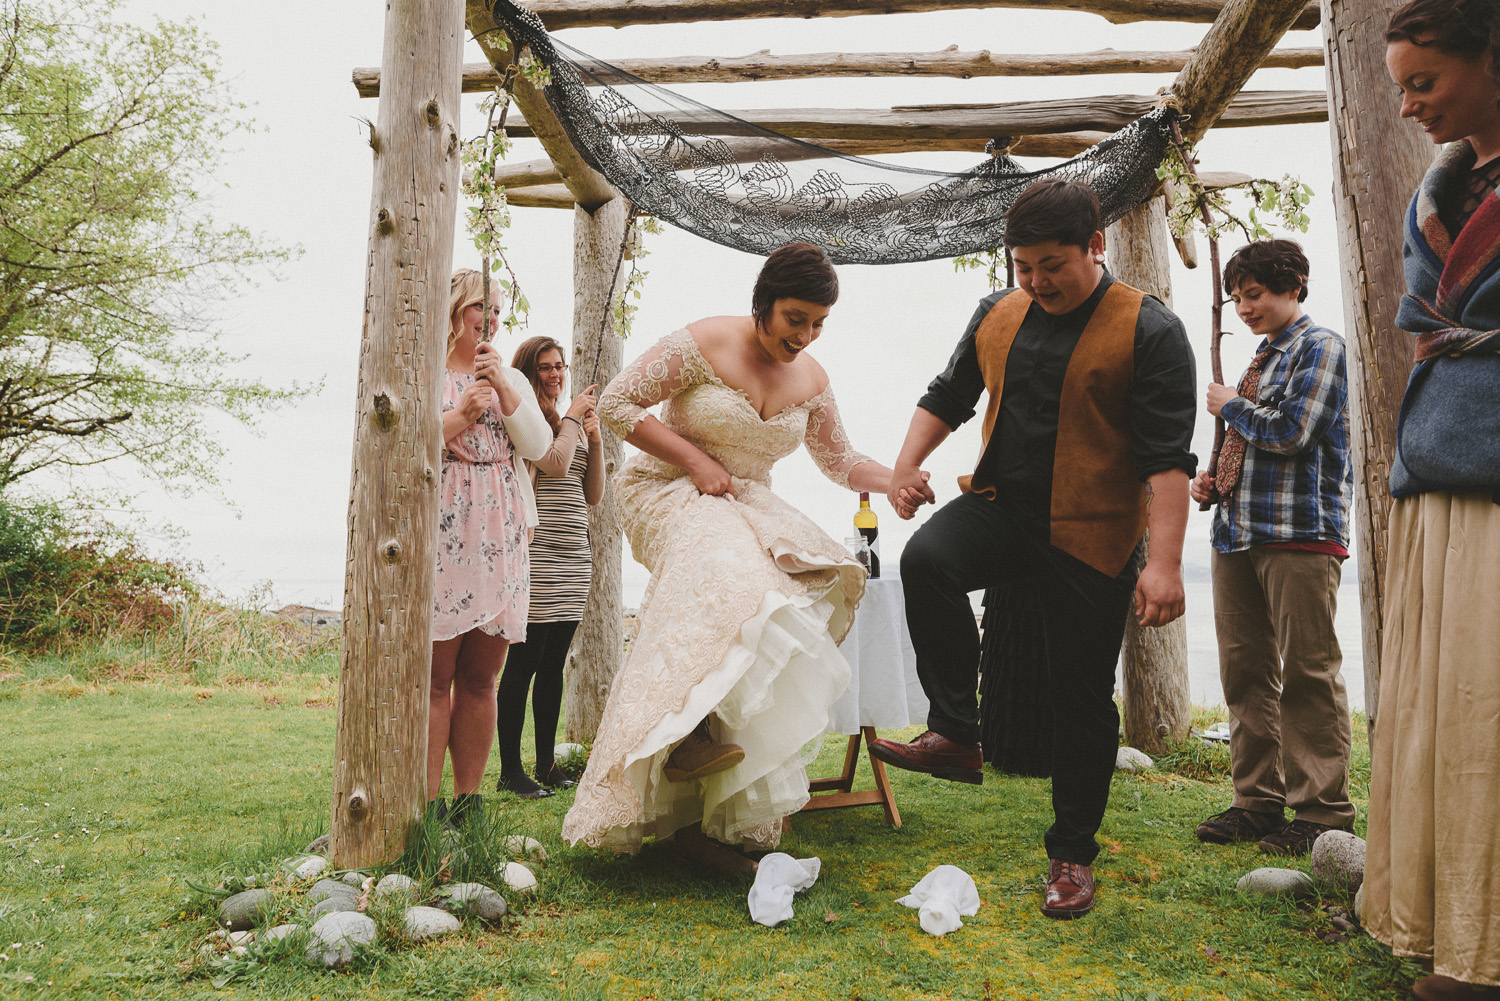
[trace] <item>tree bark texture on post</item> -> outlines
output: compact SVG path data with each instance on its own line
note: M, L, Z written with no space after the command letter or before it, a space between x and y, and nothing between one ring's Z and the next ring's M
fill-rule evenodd
M607 486L602 502L590 508L590 536L593 553L593 580L583 617L569 653L566 669L566 736L571 741L590 742L597 730L614 676L620 665L624 640L622 585L622 539L614 490ZM629 266L622 258L629 236L632 209L623 197L615 197L591 213L581 207L574 208L574 295L572 383L577 390L597 382L601 389L621 370L624 343L612 323L611 304ZM606 475L611 480L623 459L623 444L607 429L601 427Z
M344 622L332 804L331 855L336 868L361 867L394 860L424 805L434 583L433 564L441 440L440 417L450 271L459 177L460 77L464 36L461 1L387 0L382 75L385 84L370 141L374 154L374 177L349 513Z
M1153 754L1165 751L1168 741L1186 740L1191 723L1185 617L1158 628L1140 628L1132 612L1128 617L1123 649L1123 692L1125 741L1131 746ZM1110 227L1106 236L1111 268L1119 279L1172 305L1169 259L1172 249L1168 233L1163 199L1155 197Z
M1351 512L1359 573L1366 714L1373 727L1378 709L1389 498L1388 479L1395 448L1396 419L1413 358L1412 337L1395 326L1395 315L1404 284L1401 256L1404 213L1434 152L1416 125L1400 120L1400 101L1384 67L1384 28L1398 0L1323 0L1332 143L1335 163L1334 188L1351 386L1350 412L1354 466L1354 506Z

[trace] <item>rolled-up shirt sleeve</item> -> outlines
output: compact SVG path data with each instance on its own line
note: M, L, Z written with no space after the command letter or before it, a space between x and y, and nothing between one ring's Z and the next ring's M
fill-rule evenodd
M1144 300L1136 334L1135 372L1130 393L1131 439L1132 456L1140 480L1170 469L1181 469L1191 478L1197 471L1197 458L1191 449L1196 413L1196 360L1181 320L1157 300L1149 297Z
M1009 289L982 299L950 359L947 369L930 383L926 392L919 400L917 405L943 420L950 428L955 430L975 415L975 405L986 388L983 375L979 365L975 340L980 324L995 304Z

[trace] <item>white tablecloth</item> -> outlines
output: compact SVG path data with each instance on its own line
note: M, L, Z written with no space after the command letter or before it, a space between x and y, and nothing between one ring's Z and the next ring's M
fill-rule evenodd
M897 576L885 576L867 581L867 590L840 650L852 668L851 688L831 709L829 733L856 734L863 725L889 730L926 722L929 704L917 678L915 656L906 621L901 581Z

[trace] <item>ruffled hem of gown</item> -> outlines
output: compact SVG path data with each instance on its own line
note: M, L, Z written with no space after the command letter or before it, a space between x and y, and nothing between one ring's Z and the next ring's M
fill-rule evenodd
M858 601L829 595L846 583L845 567L800 549L783 539L768 548L777 568L787 573L833 569L839 572L828 589L798 597L768 590L721 660L690 689L685 704L657 720L618 762L590 761L589 770L602 777L593 782L587 774L562 829L565 841L635 853L646 836L666 837L678 829L699 822L708 836L725 843L772 849L780 842L783 818L800 809L810 798L806 766L818 755L833 705L849 687L850 669L833 638L845 634ZM742 745L746 758L735 767L695 782L673 783L661 772L673 746L710 713L717 717L714 739ZM635 812L619 809L620 798L603 795L600 786L623 782L634 791Z

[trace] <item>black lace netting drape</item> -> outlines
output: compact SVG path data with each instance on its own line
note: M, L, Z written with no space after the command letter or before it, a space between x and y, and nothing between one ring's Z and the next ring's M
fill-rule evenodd
M889 264L945 258L987 250L1002 245L1005 213L1016 197L1038 178L1057 177L1087 182L1100 198L1106 225L1140 205L1157 184L1156 170L1168 150L1172 110L1162 108L1147 114L1073 160L1041 171L1028 171L1007 155L991 157L967 171L955 173L917 169L839 153L765 129L646 82L552 39L536 16L510 0L496 0L495 20L552 73L543 93L578 151L641 211L719 244L763 255L790 241L806 241L822 246L836 263ZM734 144L752 138L761 154L753 162L737 163Z

